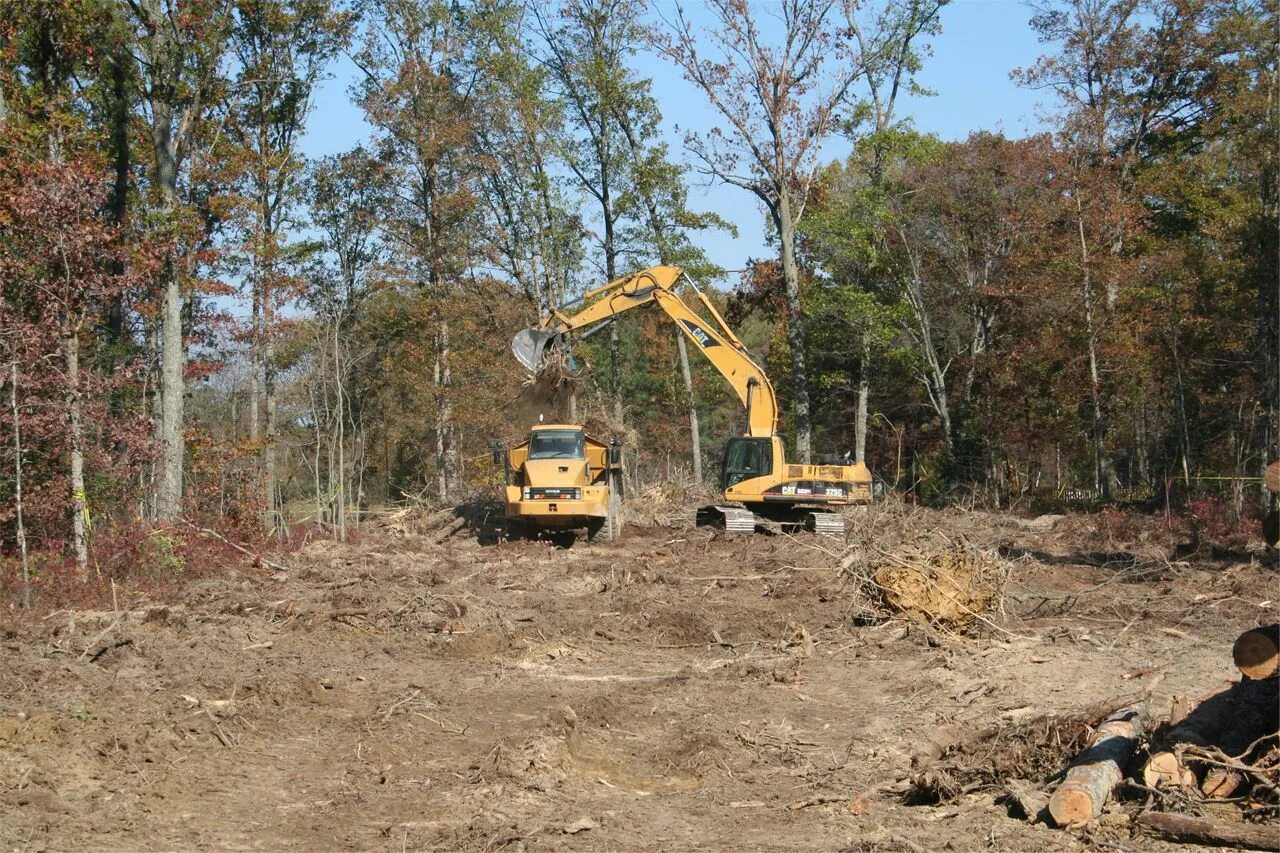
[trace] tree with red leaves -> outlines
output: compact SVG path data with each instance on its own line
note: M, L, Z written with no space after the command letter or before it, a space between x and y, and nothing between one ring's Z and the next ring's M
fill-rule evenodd
M107 189L102 170L86 162L65 163L16 160L0 166L0 340L4 340L3 358L13 366L10 371L24 430L43 458L34 466L33 492L43 497L34 516L47 527L67 523L77 568L83 572L88 566L91 511L86 484L86 465L95 472L94 483L109 483L118 466L141 459L143 437L135 417L109 410L114 395L130 378L128 366L119 365L109 374L85 369L85 349L92 345L93 325L135 285L130 265L124 263L119 233L100 216Z

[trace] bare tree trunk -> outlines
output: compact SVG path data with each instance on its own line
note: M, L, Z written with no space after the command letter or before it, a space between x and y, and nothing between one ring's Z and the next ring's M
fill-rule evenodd
M789 193L784 187L779 194L775 217L782 245L781 257L788 310L788 341L791 353L793 407L796 437L795 442L797 461L807 465L811 460L811 421L806 358L807 329L800 293L799 274L795 254L795 224L790 205Z
M322 528L324 521L324 506L322 496L320 472L320 453L322 441L321 411L320 409L321 377L317 377L317 382L313 383L311 394L313 417L313 438L314 442L313 459L313 492L315 525Z
M251 442L256 444L260 437L260 411L262 356L261 350L262 334L261 304L256 267L258 262L254 259L255 270L252 274L255 280L252 285L251 302L251 330L249 384L248 435Z
M1170 339L1171 353L1174 364L1177 393L1176 404L1176 410L1178 417L1180 453L1181 457L1181 466L1184 477L1184 484L1189 494L1191 486L1189 469L1190 465L1190 447L1185 385L1180 352L1177 341L1177 328L1170 330Z
M954 455L952 422L946 380L946 371L939 358L932 338L932 325L925 300L919 258L911 250L904 235L902 239L911 267L911 277L904 291L904 295L913 313L916 327L910 331L920 351L924 357L925 365L918 374L929 395L931 403L939 418L943 434L945 451L949 467ZM954 470L948 472L948 480L954 475Z
M624 408L622 394L622 375L619 330L618 323L614 321L609 328L610 384L615 424L619 427L624 423ZM617 278L616 262L616 253L613 242L613 223L607 185L606 184L602 203L605 217L605 241L604 245L606 268L606 276L609 282Z
M344 400L344 384L343 361L341 357L340 328L339 319L334 320L334 371L336 398L338 460L337 471L338 476L337 499L337 523L336 528L339 541L346 541L346 518L347 484L345 453L346 404Z
M691 371L686 344L683 334L677 333L676 338L680 365L688 403L691 440L693 475L696 482L702 483L702 461L699 423L694 394Z
M434 372L438 394L437 411L437 474L439 498L443 501L448 501L456 468L456 450L453 445L452 434L453 422L452 415L449 326L448 320L442 317L439 324L435 368Z
M111 60L111 145L114 155L113 160L114 182L110 199L112 224L123 227L127 218L128 191L131 172L130 126L132 118L127 84L126 67L131 60L127 45L120 43ZM124 334L124 317L125 313L123 297L117 295L109 302L107 314L108 337L112 343L120 342ZM113 272L118 275L124 272L124 261L118 260L112 263Z
M15 476L14 502L16 525L16 537L19 548L23 578L23 608L29 610L31 606L30 571L25 531L22 483L22 450L20 426L20 414L17 401L18 371L17 361L10 363L10 400L13 423L14 472Z
M263 388L265 424L265 443L263 449L265 466L266 530L280 531L283 519L281 511L277 478L277 466L276 427L277 413L275 344L272 326L274 320L269 291L264 285L263 322Z
M183 337L183 302L180 278L175 258L170 256L163 267L163 298L161 312L162 336L160 388L161 400L159 435L161 442L161 467L157 495L157 517L161 520L173 520L182 513L184 450L183 436L186 352ZM167 219L176 215L178 166L176 140L172 138L171 117L161 110L156 113L153 131L157 161L156 167L164 214Z
M183 436L185 379L184 372L186 360L182 329L182 299L180 282L176 269L170 264L164 291L161 366L161 411L162 459L157 505L157 516L162 520L172 520L182 513L184 450Z
M855 419L855 461L865 464L865 453L868 423L868 408L870 392L870 367L871 349L869 340L864 336L861 358L859 368L857 405Z
M1094 469L1095 491L1102 500L1109 500L1111 494L1108 457L1105 446L1105 427L1097 350L1097 334L1094 313L1094 299L1088 247L1084 228L1082 203L1078 191L1076 197L1076 215L1081 254L1082 276L1082 288L1090 377L1091 398L1093 413L1092 437L1094 448Z
M79 366L79 340L74 329L68 329L64 337L63 344L67 383L66 401L70 436L70 484L72 495L72 517L73 547L77 570L82 576L87 572L88 556L88 546L87 501L84 478L84 436L81 402Z

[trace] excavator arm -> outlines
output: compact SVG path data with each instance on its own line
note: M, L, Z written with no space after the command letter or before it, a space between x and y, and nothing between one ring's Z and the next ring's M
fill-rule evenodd
M694 312L673 289L681 279L689 281L680 267L657 266L624 277L587 293L574 303L553 308L538 326L524 330L513 339L512 349L517 358L530 370L537 370L548 345L563 335L585 329L582 337L588 337L628 310L656 303L729 383L747 410L748 437L772 437L776 432L778 408L774 389L766 376L706 296L690 281L694 292L716 323L711 324Z

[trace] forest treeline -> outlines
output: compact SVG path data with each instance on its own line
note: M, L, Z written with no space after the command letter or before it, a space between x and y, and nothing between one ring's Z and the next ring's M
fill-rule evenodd
M1259 0L1036 0L1022 9L1045 49L1037 63L1009 73L1043 95L1044 133L1014 139L993 128L950 142L917 131L903 105L939 38L944 0L889 0L861 5L830 0L707 0L695 6L618 0L0 0L0 457L0 544L6 566L67 558L81 574L97 566L96 543L190 518L245 534L309 522L341 536L362 510L406 500L458 501L495 482L489 444L517 437L538 416L573 417L626 437L635 480L713 478L720 441L742 429L741 408L660 316L637 312L575 347L574 411L548 411L508 352L510 336L549 308L635 269L673 262L704 283L774 379L797 458L849 453L865 459L883 485L931 502L959 500L1003 507L1052 497L1180 503L1212 491L1238 516L1258 500L1254 479L1280 442L1276 8ZM371 130L362 146L310 160L302 139L334 129L314 98L338 62L355 68L349 95ZM668 142L679 119L638 70L660 60L681 69L711 130ZM715 230L764 231L773 253L726 274L700 248ZM689 188L707 179L740 189L742 217L733 223L696 208ZM842 141L849 154L831 163L821 153Z

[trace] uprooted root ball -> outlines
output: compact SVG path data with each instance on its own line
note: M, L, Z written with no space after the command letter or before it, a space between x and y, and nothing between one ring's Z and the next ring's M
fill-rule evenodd
M965 630L998 606L1008 574L1007 563L994 554L966 547L956 547L943 550L889 555L871 574L877 599L891 611L912 619L955 630Z

